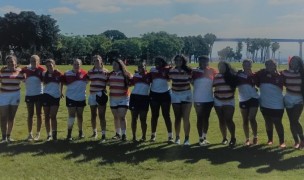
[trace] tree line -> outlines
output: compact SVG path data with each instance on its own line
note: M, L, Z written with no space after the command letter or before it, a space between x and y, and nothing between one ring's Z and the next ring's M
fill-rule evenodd
M213 45L216 39L216 35L209 33L203 35L178 37L177 35L168 33L164 31L146 33L138 37L128 37L123 33L117 30L108 30L99 34L87 35L60 34L60 29L56 20L49 15L38 15L30 11L23 11L18 14L12 12L5 14L2 18L0 15L0 48L2 61L7 54L14 53L18 58L20 64L25 64L32 54L38 54L44 60L51 57L55 59L57 64L69 64L73 58L79 58L86 64L90 64L92 56L98 54L102 56L105 62L110 64L114 58L120 58L131 64L144 60L151 64L154 56L163 56L169 60L175 55L181 53L187 55L191 59L195 61L198 56L203 55L207 55L211 58ZM248 39L247 46L247 53L250 53L253 59L257 57L257 52L260 51L261 55L265 55L266 49L270 47L270 41L261 41ZM217 52L221 59L238 60L242 58L241 52L243 47L241 41L234 52L232 48L227 47Z

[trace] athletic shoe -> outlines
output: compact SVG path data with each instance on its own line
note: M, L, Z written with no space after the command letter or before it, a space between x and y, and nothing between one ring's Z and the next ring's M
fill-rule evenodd
M123 134L121 140L125 142L126 140L127 142L127 139L126 134Z
M29 134L28 138L27 136L27 141L33 141L33 137L32 134Z
M51 141L52 140L52 136L48 135L47 138L46 142L47 141Z
M2 139L0 142L0 144L3 144L8 142L7 139Z
M286 144L284 142L280 144L279 147L282 148L286 148Z
M82 139L86 137L85 136L82 132L80 132L78 137L80 138L78 139Z
M200 139L199 144L201 146L205 146L211 143L208 142L210 141L208 141L205 139Z
M98 134L94 132L92 136L89 138L97 139L98 138Z
M267 145L272 145L273 143L273 141L272 140L268 140Z
M222 141L222 144L225 145L228 143L228 139L226 138L225 137Z
M37 133L34 138L34 141L38 141L40 137L40 133Z
M101 138L101 141L102 143L106 141L106 137L104 133Z
M134 138L133 136L132 140L134 143L138 142L135 136Z
M150 143L151 142L155 142L156 140L156 136L155 135L151 135Z
M177 136L174 143L179 145L180 143L180 138L178 137Z
M168 137L168 143L174 143L174 141L173 137Z
M140 142L145 142L146 141L146 137L143 136L139 141Z
M246 146L250 146L250 142L249 139L247 139L244 144Z
M258 139L259 138L255 137L253 139L253 144L256 145L258 144Z
M300 143L295 143L294 146L295 149L299 149L300 147Z
M121 138L120 134L117 133L111 138L117 140Z
M229 141L229 145L230 147L234 147L236 144L236 138L231 138L230 143Z
M189 140L187 140L189 139L185 140L183 145L185 146L189 146L190 144Z
M7 142L10 143L15 142L15 140L10 137L7 137Z

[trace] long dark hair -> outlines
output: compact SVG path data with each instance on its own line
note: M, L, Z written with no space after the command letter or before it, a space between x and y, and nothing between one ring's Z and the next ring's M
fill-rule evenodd
M223 75L225 82L234 90L236 87L238 83L237 76L236 77L236 72L229 63L224 61L220 61L218 65L223 64L224 64L225 68L225 73Z
M161 66L162 68L168 66L168 64L164 57L162 56L156 56L154 60L155 62L155 66L157 63L161 63Z
M302 58L298 56L293 56L290 60L290 62L293 61L293 60L297 62L297 67L299 68L299 72L301 77L301 93L304 99L304 67ZM290 63L289 64L289 70L290 68Z
M128 87L130 78L131 78L131 73L128 72L124 63L121 59L117 59L113 61L116 62L119 66L119 68L122 72L124 79L124 83L125 87Z
M190 73L192 70L187 64L188 60L187 60L186 56L185 56L181 54L177 55L172 59L175 61L179 58L182 60L182 64L181 69L183 69L186 73Z

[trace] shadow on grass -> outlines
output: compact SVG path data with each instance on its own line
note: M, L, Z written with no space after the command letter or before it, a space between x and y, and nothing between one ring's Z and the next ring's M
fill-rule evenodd
M61 140L56 142L41 142L31 143L19 141L12 144L0 144L0 154L7 156L14 156L25 153L30 153L34 156L46 156L51 154L64 153L66 154L63 160L77 159L76 163L83 163L98 159L100 166L122 162L133 164L135 165L148 160L154 159L159 162L164 162L183 161L186 163L195 163L201 160L205 160L211 162L211 164L216 165L232 162L239 162L238 168L240 169L255 168L258 173L267 173L276 170L282 171L294 169L304 169L304 155L301 155L294 157L289 154L293 154L294 149L290 148L283 149L261 145L252 146L250 147L238 146L233 149L219 144L213 144L205 147L201 147L197 145L185 146L180 146L163 142L159 142L149 143L151 142L139 143L112 141L108 141L105 143L101 143L98 141L76 141L71 143Z

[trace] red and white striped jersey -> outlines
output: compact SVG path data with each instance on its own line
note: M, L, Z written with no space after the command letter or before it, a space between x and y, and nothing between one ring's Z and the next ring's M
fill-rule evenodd
M234 91L225 81L223 75L219 73L220 74L216 74L216 75L213 82L214 92L214 97L215 97L220 100L230 100L234 98Z
M55 98L60 98L61 94L60 85L63 80L63 76L62 73L55 69L53 73L49 73L48 71L43 72L42 77L43 77L44 89L44 93L48 94L54 97Z
M119 72L112 71L109 75L108 83L110 91L110 97L113 98L122 98L128 96L129 96L128 84L126 85L125 83L124 76L122 72L123 71L117 71Z
M42 74L45 70L45 68L43 66L39 65L38 67L33 68L30 66L24 67L21 72L25 74L25 78L26 94L28 96L32 96L39 95L43 93L42 75Z
M109 74L108 70L106 69L98 69L94 68L88 71L88 78L90 82L90 93L96 93L106 89L106 85Z
M301 74L298 72L294 72L290 70L285 70L281 72L281 74L283 77L283 81L284 85L286 88L287 93L289 93L297 95L302 95L301 91L301 87L302 81Z
M190 85L192 76L190 71L188 74L184 69L179 70L175 68L169 70L169 77L172 81L172 90L175 91L184 91L189 90L191 89Z
M19 91L20 89L20 84L25 78L25 77L22 72L21 74L21 70L20 68L16 68L16 70L14 71L9 70L7 67L3 67L0 72L0 76L1 88L0 87L1 92L12 92Z
M246 74L244 71L238 71L237 76L238 85L237 85L239 93L239 101L242 102L246 101L252 98L254 98L258 99L259 97L259 96L255 87L256 83L256 81L254 73L250 74Z

